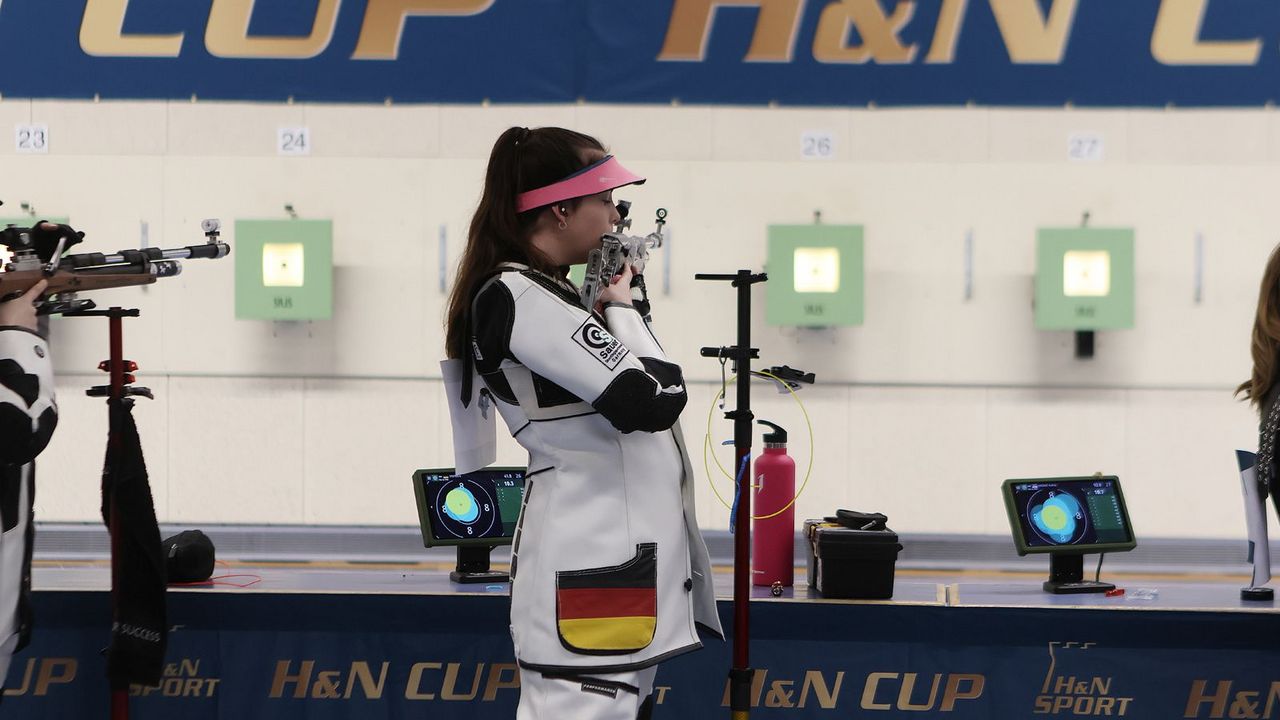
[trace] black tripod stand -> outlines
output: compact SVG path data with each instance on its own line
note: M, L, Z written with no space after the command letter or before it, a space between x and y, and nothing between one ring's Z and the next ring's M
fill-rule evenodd
M732 720L744 720L749 716L751 684L753 672L749 665L749 605L751 582L750 562L752 505L749 474L744 466L750 456L753 432L753 414L750 408L751 359L760 357L758 349L750 346L751 300L751 285L768 281L767 274L741 270L734 274L696 274L695 278L700 280L729 281L737 290L737 344L729 347L703 347L700 355L732 362L736 380L737 403L735 409L725 413L726 418L734 420L735 469L737 476L734 542L734 600L733 659L730 671L730 707Z

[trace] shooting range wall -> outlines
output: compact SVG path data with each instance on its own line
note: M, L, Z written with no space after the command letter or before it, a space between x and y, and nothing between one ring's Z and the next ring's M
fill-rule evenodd
M232 261L190 261L182 276L149 288L102 291L99 302L139 306L143 316L125 323L125 350L157 397L137 410L161 522L413 524L409 477L414 468L451 464L448 423L438 375L446 291L476 199L491 142L509 125L562 125L597 134L649 184L617 194L634 202L635 231L651 230L654 207L669 207L672 243L656 253L651 272L656 328L692 384L683 430L698 449L721 368L696 349L733 342L732 292L691 276L762 266L767 224L808 222L819 208L824 222L865 225L866 321L861 327L822 331L767 327L761 291L753 315L762 361L816 371L820 385L802 392L817 446L812 481L798 504L798 520L846 507L886 512L903 532L1005 533L998 486L1005 477L1107 472L1123 478L1138 536L1231 537L1243 532L1232 450L1256 443L1255 414L1230 393L1249 373L1249 332L1263 263L1277 239L1280 119L1272 110L783 109L692 106L415 106L10 100L0 101L0 127L39 122L50 127L50 153L21 156L0 145L0 195L8 211L23 200L88 232L85 250L134 248L146 221L153 246L200 243L199 220L219 216L234 250L233 219L285 218L286 202L303 218L333 219L334 319L282 324L234 319ZM1095 359L1074 360L1071 333L1036 331L1031 307L1037 227L1078 225L1087 210L1091 226L1135 228L1136 327L1098 334ZM50 448L40 459L40 520L93 520L106 427L105 406L82 395L107 351L105 321L57 318L52 325L62 422ZM757 415L788 427L801 478L809 456L804 422L792 401L760 385ZM701 522L723 530L728 512L711 494L695 451ZM278 156L277 128L305 125L312 135L310 156ZM1105 154L1091 163L1068 161L1068 138L1083 131L1105 138ZM829 158L803 159L801 135L817 131L833 140ZM972 232L972 299L965 300L965 235ZM1196 233L1203 237L1202 296L1196 303ZM501 461L521 462L519 448L503 438ZM713 442L731 437L728 423L715 421Z

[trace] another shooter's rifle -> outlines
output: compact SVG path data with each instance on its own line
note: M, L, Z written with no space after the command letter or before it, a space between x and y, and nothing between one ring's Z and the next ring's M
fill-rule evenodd
M9 226L0 231L0 243L13 251L13 257L0 274L0 301L6 301L19 296L43 279L48 281L48 286L37 306L39 316L87 310L96 306L92 300L78 298L77 293L90 290L151 284L159 278L177 276L182 270L180 260L191 258L218 259L230 254L230 247L219 239L220 221L211 219L201 222L207 243L172 249L150 248L123 250L113 254L94 253L64 254L73 246L82 241L84 234L64 225L41 223L29 228Z
M618 203L618 211L621 217L613 232L602 235L602 246L590 252L580 295L584 307L589 311L594 309L601 291L611 283L614 276L620 274L625 261L633 266L635 274L632 281L633 298L637 308L643 316L649 316L649 304L643 274L651 248L661 247L664 239L663 231L667 215L666 209L660 207L656 212L656 230L645 237L631 236L622 233L630 227L631 220L627 219L630 203L623 201Z

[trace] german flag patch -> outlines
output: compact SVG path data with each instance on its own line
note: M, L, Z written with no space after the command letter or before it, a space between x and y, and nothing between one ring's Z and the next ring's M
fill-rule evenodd
M596 655L625 654L641 650L652 642L656 629L656 543L638 544L636 555L626 563L617 566L557 572L557 616L558 630L562 644L573 652Z

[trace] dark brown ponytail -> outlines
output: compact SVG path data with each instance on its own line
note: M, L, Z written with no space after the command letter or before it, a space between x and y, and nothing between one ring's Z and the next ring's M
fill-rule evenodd
M1260 409L1275 380L1275 365L1280 347L1280 246L1276 246L1272 253L1265 268L1260 288L1254 326L1251 338L1251 352L1253 363L1251 377L1238 387L1235 394L1242 394L1253 405Z
M531 232L544 207L516 213L516 197L523 192L552 184L590 164L589 151L604 152L604 147L593 137L561 128L550 127L533 129L513 127L502 133L495 143L488 162L483 193L470 225L466 247L462 255L449 302L446 323L446 353L449 358L460 358L467 350L470 329L466 320L470 304L480 281L502 262L517 262L550 274L557 272L551 261L530 243Z

